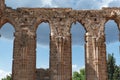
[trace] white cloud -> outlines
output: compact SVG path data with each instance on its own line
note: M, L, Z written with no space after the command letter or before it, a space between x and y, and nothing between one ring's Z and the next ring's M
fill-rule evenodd
M16 0L18 1L12 0L6 0L7 7L8 6L9 6L13 8L22 7L63 7L61 8L67 7L75 9L100 9L102 7L115 6L113 7L118 6L116 7L120 6L119 2L120 2L119 0Z
M44 69L48 69L49 67L49 65L42 64L44 65L40 65L40 67L37 66L38 69L43 68Z
M101 2L99 6L99 8L106 7L108 7L110 2L113 0L101 0Z
M42 7L50 7L55 5L52 4L52 0L43 0L41 1L42 3Z
M109 4L110 7L120 7L120 0L112 0Z
M79 0L77 3L77 7L76 5L75 9L101 9L103 7L108 7L109 3L113 0Z
M10 74L10 72L7 72L3 70L0 70L0 80L5 77L7 77L5 76Z
M76 72L75 71L79 72L80 67L76 64L73 64L72 67L72 72Z
M74 65L72 65L72 67L73 69L78 67L77 66L76 64Z
M80 72L80 68L81 69L85 68L85 66L78 66L77 64L73 64L72 67L72 72L76 72L74 71Z

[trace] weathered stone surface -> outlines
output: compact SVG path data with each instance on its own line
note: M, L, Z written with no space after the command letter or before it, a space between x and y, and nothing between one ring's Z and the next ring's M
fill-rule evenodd
M15 10L5 6L4 1L5 0L0 0L0 27L1 29L2 25L8 22L12 24L14 26L15 30L14 50L13 55L13 61L12 80L35 80L39 78L39 79L46 76L40 76L40 74L47 74L47 79L43 79L45 80L72 80L72 62L71 39L71 34L70 32L72 23L79 22L83 25L86 31L85 40L86 41L85 46L85 58L86 76L86 80L107 80L107 76L106 55L106 47L105 42L104 25L107 21L112 19L113 20L118 24L118 28L120 29L120 8L104 8L100 10L73 10L69 8L19 8ZM50 25L50 32L51 30L50 37L50 64L49 73L45 70L37 70L37 74L36 71L36 32L38 25L43 22L48 22ZM48 78L49 75L49 79Z
M48 69L38 69L37 68L36 73L37 77L36 75L37 79L35 80L50 80L50 70Z

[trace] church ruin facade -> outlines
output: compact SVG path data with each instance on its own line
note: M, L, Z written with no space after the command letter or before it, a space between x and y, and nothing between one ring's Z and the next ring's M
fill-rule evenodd
M38 74L36 74L45 70L40 70L36 73L36 31L39 24L43 22L48 22L50 26L50 66L49 70L46 70L47 76L48 77L43 80L72 80L72 63L71 58L72 60L71 43L71 34L70 32L72 23L78 22L81 23L86 31L85 36L85 62L86 76L86 80L108 80L107 74L106 53L105 35L104 24L109 20L113 20L117 23L119 31L120 29L120 8L103 8L100 10L73 10L70 8L21 8L13 9L9 7L5 6L5 2L4 0L0 0L0 28L7 22L11 23L14 27L15 31L14 36L15 37L14 42L13 60L12 73L12 80L36 80Z

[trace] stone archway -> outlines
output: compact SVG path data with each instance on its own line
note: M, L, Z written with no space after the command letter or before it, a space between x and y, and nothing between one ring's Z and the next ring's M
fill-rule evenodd
M0 45L1 49L0 51L1 55L1 59L0 63L1 65L0 69L4 70L2 71L7 71L4 73L7 73L6 76L9 75L13 74L14 72L12 68L14 66L13 63L13 59L14 61L13 54L14 56L13 52L14 46L13 48L14 44L13 46L14 40L14 35L15 29L13 25L8 22L7 22L3 24L2 25L0 29L0 33L1 37L0 35L1 47ZM2 75L6 75L4 74L1 75L1 77L4 77ZM8 66L6 69L5 66ZM5 32L8 31L10 32Z
M108 20L105 24L105 28L104 33L105 31L105 37L106 49L106 53L107 65L108 79L110 79L110 75L112 79L114 74L111 74L110 72L111 68L110 70L111 67L108 68L108 65L110 65L108 62L109 59L108 59L111 54L112 57L112 54L115 59L114 67L115 66L116 66L120 65L118 61L119 61L119 45L120 47L119 40L119 29L117 24L118 23L114 21L116 20ZM110 42L109 44L109 40L112 40L111 44ZM118 79L117 78L118 77L113 77L115 78L116 80ZM108 32L109 30L110 32L109 33L111 34L108 34ZM112 28L111 29L111 30L108 29Z
M36 38L37 41L36 46L37 44L36 53L36 77L37 79L35 80L47 80L45 79L49 80L50 78L50 45L49 47L50 41L50 35L49 24L47 23L41 22L43 23L40 23L39 27L38 27L36 32L37 36L37 40Z
M85 46L85 34L86 32L84 28L81 24L82 23L77 22L75 24L74 22L71 26L71 38L72 36L71 41L71 45L72 57L71 55L72 59L71 58L72 62L72 73L73 71L74 70L78 71L83 68L85 69L85 48L84 50Z

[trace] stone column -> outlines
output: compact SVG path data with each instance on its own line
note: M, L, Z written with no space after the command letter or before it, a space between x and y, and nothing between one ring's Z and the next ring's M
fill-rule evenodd
M86 33L86 66L85 64L86 68L86 80L107 80L107 68L106 53L106 47L105 42L104 35L99 35L99 38L94 36L89 33Z
M26 28L27 29L20 29L19 31L15 32L14 48L13 63L13 69L12 76L12 80L34 80L36 79L35 77L36 65L35 61L36 63L36 53L35 55L36 50L35 52L36 46L36 40L35 40L36 38L35 33L30 31L30 30Z
M63 60L64 67L64 71L63 76L64 74L64 80L72 80L72 53L71 55L72 51L72 47L71 44L72 46L71 41L71 35L70 34L66 36L65 37L65 42L63 47L64 47Z
M51 29L50 47L50 66L51 76L50 80L72 80L72 70L71 55L71 34L69 32L69 24L66 22L64 21L63 23L62 21L58 23L56 21L54 22L54 21L50 23L52 24L50 24L52 28Z
M100 37L98 41L97 38L87 33L86 36L86 79L89 80L107 80L107 70L106 55L106 46L104 40L105 42L104 38L104 35L101 35L101 39Z
M71 56L71 36L64 36L66 37L60 36L51 36L50 47L50 66L51 76L51 80L72 80L72 71Z
M63 67L63 61L62 63L63 57L63 49L62 45L64 45L60 43L64 40L63 39L62 37L57 37L59 36L52 35L50 41L50 69L51 73L50 80L62 80L63 72L62 73L63 69L62 71Z
M94 51L94 43L93 45L94 40L92 34L91 35L88 31L86 34L86 38L85 49L85 66L86 76L86 80L97 80L96 77L95 71L94 60L94 53L93 55Z
M97 53L98 55L96 59L97 59L97 64L98 62L97 67L98 65L98 71L95 72L97 72L98 80L108 80L107 69L107 63L106 50L105 37L105 35L104 34L100 35L100 36L97 41L96 43L97 45L96 44Z
M57 62L58 60L57 65L57 72L58 70L57 77L58 75L57 80L64 80L64 49L65 39L66 41L65 37L61 36L57 36L55 37L56 41L57 55Z

